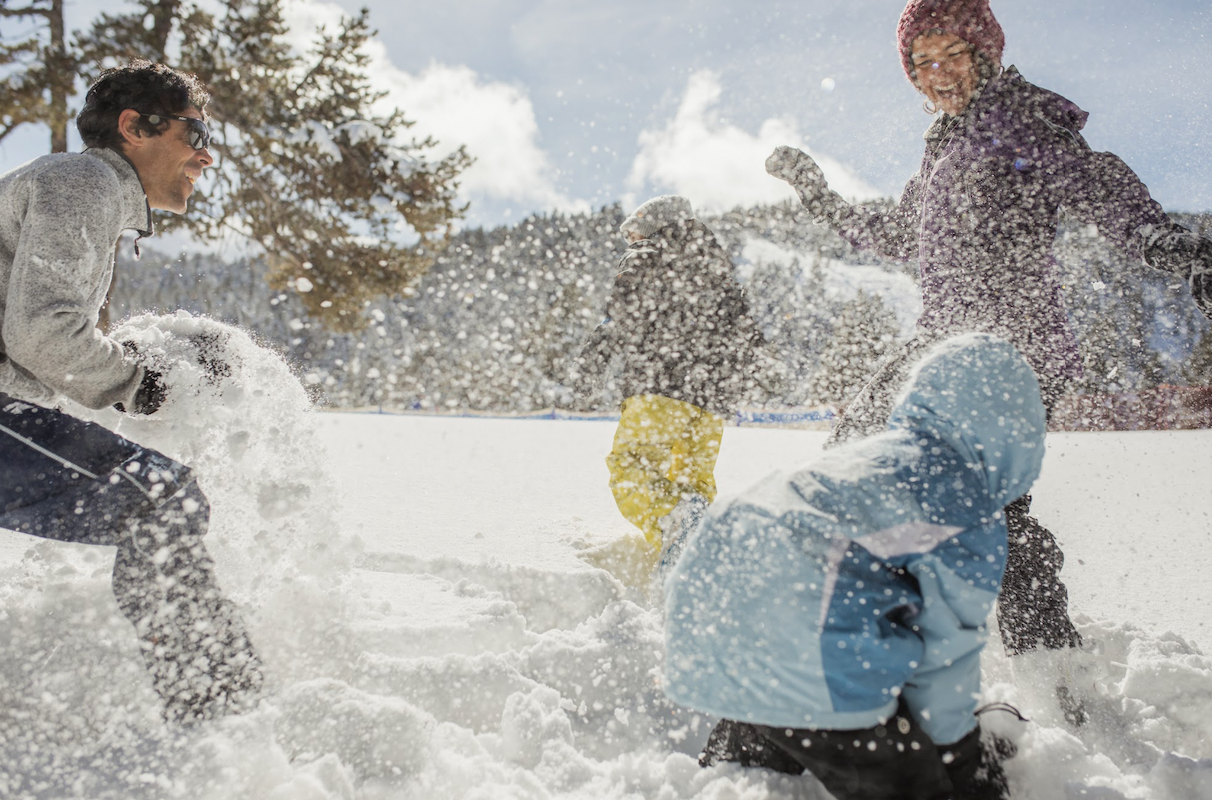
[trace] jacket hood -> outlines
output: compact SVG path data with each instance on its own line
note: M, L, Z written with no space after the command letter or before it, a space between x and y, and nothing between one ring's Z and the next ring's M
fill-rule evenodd
M946 340L928 352L911 375L890 417L890 429L924 433L937 437L952 447L983 476L995 511L1025 494L1039 475L1043 457L1046 417L1036 376L1027 362L1010 343L989 334L967 334Z
M619 263L616 275L635 268L642 258L656 258L661 264L674 265L680 271L704 271L732 275L732 265L727 253L720 244L711 229L695 218L672 223L652 232L645 238L629 244Z
M1029 83L1013 64L984 82L968 107L955 118L941 113L922 135L928 143L937 143L945 138L956 123L975 128L990 127L991 123L984 118L991 113L996 114L999 109L1013 108L1024 121L1035 118L1054 130L1063 130L1076 135L1085 127L1089 114L1067 98ZM1005 120L999 120L991 126L999 129L1003 127Z
M985 90L988 94L988 98L981 97L974 101L980 114L986 107L1002 105L1014 108L1023 116L1037 118L1054 129L1059 128L1076 134L1085 127L1089 114L1069 99L1028 82L1014 66L1009 66L999 75L990 80ZM982 99L986 99L987 103L978 103Z

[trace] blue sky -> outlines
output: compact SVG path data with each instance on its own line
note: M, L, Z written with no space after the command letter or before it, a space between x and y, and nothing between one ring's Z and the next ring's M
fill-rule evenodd
M854 198L897 194L916 168L929 118L901 70L893 34L903 1L789 2L775 0L622 0L607 3L570 0L446 0L442 3L389 0L291 1L300 34L366 4L378 33L375 71L392 101L447 146L463 144L479 159L463 183L472 206L468 224L504 224L540 208L584 209L620 200L629 205L661 192L683 192L698 206L715 209L791 196L789 190L764 174L761 161L775 144L801 145L818 157L835 187ZM1212 5L1205 0L1163 0L1145 3L1116 0L993 0L993 7L1006 32L1005 64L1016 64L1028 80L1067 96L1091 113L1086 136L1095 149L1115 151L1136 169L1162 204L1174 211L1212 211ZM45 132L31 130L0 146L0 169L11 168L44 148ZM76 3L71 12L82 20L99 5ZM121 2L102 0L102 7L121 8Z

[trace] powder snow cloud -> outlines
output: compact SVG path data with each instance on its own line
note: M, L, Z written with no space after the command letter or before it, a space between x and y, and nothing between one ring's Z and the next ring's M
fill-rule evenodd
M690 76L682 102L671 120L662 128L642 131L638 138L639 148L626 183L633 194L624 199L627 208L645 199L637 194L647 189L684 195L699 209L717 211L759 203L775 203L795 197L789 186L765 173L764 161L777 145L789 145L805 150L817 161L833 189L849 200L869 200L882 194L856 176L848 167L811 149L794 123L778 118L765 119L756 135L719 119L717 110L723 91L719 75L706 69Z

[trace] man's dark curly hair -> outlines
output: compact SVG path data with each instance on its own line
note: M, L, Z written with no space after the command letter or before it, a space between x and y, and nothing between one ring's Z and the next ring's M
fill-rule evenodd
M88 90L83 108L76 121L78 131L86 147L104 147L119 149L122 140L118 130L118 117L126 109L133 109L141 113L178 115L191 106L205 115L205 107L211 98L197 77L148 60L137 59L124 66L105 70ZM137 123L140 130L150 136L160 135L169 125L168 119L154 126L141 117Z

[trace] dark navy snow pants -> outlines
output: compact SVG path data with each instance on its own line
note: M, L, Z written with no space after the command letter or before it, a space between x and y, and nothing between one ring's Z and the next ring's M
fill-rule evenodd
M135 444L106 429L61 412L21 402L0 393L0 528L65 542L117 546L112 586L120 608L142 637L150 635L156 618L174 598L191 600L199 596L217 596L212 562L202 543L209 519L209 506L187 467L157 452Z
M165 718L185 722L238 711L255 702L262 683L260 663L237 609L220 593L212 560L203 543L209 520L209 506L188 468L158 452L139 446L98 425L0 394L0 528L61 541L117 547L112 585L121 612L133 625L154 687L165 703Z

